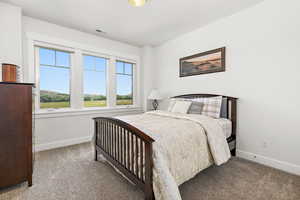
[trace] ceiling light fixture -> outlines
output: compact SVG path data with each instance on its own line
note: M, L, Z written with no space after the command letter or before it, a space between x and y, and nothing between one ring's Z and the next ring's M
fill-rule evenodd
M145 3L149 0L128 0L129 4L135 7L139 7L145 5Z

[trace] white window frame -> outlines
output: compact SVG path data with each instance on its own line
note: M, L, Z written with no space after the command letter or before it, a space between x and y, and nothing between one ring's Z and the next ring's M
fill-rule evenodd
M75 108L73 98L74 100L73 94L75 90L73 83L74 77L73 79L74 71L74 51L73 51L70 49L63 48L59 47L56 47L52 45L42 44L44 45L36 45L34 46L35 58L35 84L37 92L36 91L35 100L35 107L37 111L42 111L46 112L55 111L63 109L67 110L73 108L74 106ZM40 106L40 63L39 52L40 48L43 48L53 50L66 52L70 53L70 76L69 85L70 103L70 107L66 108L49 108L41 109Z
M28 68L25 68L24 73L24 81L30 82L34 82L36 85L35 93L36 97L35 105L37 114L51 114L51 116L56 116L55 114L65 113L66 114L84 113L105 112L113 112L119 110L142 110L140 99L141 99L140 74L140 59L138 55L128 55L117 52L107 50L70 41L63 40L42 35L35 33L26 33L28 48L27 52L28 54ZM36 57L36 46L58 50L71 52L71 67L70 82L71 80L70 89L70 108L50 109L40 109L39 88L39 64L37 68L36 63L39 63ZM84 107L83 80L83 55L88 55L105 58L109 59L107 70L107 107ZM133 63L133 105L117 106L116 103L116 79L115 75L116 65L116 60L118 60Z
M109 97L110 87L109 82L110 76L109 72L110 64L110 57L106 55L96 54L98 53L87 52L83 52L82 55L82 60L81 64L83 81L82 82L82 96L83 106L82 104L83 109L91 109L104 108L109 107L110 104L109 103L110 98ZM94 57L107 59L106 68L106 87L106 106L102 107L85 107L84 104L84 66L84 61L83 57L86 56L92 56Z
M126 63L131 64L132 64L132 98L133 104L129 105L115 105L118 107L131 107L135 105L137 100L137 87L136 70L136 63L134 63L131 61L121 58L119 59L114 60L116 61L114 66L115 66L114 68L116 69L116 63L117 61ZM116 87L115 90L115 99L116 101L117 94ZM117 87L117 80L115 77L115 84ZM116 77L116 71L115 72L114 71Z

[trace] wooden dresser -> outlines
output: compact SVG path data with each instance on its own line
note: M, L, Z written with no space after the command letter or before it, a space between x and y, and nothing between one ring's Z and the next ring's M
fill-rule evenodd
M32 92L33 84L19 83L12 83L0 82L0 188L6 187L28 181L28 185L32 186L33 160L33 147L32 149L33 141L33 103Z

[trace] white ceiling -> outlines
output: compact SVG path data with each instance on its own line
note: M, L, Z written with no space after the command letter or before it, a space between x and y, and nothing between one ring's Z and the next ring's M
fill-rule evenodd
M139 46L146 45L158 45L166 41L198 28L218 19L232 14L262 1L263 0L151 0L143 7L131 7L126 0L4 0L2 1L22 7L24 15L36 18L60 25L68 27L120 41ZM106 32L106 34L97 33L94 29L100 29Z

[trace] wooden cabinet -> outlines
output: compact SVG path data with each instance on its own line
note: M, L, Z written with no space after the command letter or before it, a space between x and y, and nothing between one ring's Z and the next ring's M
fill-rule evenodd
M0 188L9 186L23 182L28 180L28 185L32 186L33 160L32 136L33 130L33 121L32 90L33 86L32 84L18 83L8 83L0 82Z

